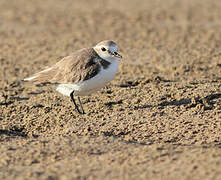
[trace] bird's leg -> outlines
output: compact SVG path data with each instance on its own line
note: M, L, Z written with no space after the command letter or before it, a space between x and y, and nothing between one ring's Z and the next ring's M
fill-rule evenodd
M77 105L75 100L74 97L74 92L75 91L71 92L70 96L72 101L73 101L74 104L76 109L77 110L79 114L84 114L84 111L81 112L78 107L78 105ZM81 103L80 103L82 110L83 110Z
M78 95L78 100L80 104L82 112L82 114L85 114L85 112L82 105L81 101L79 96Z

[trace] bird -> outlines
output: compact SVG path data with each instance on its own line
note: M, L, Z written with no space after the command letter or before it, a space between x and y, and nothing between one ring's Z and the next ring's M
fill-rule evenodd
M63 58L59 61L53 65L48 67L41 71L23 80L31 82L35 84L52 85L55 89L55 90L64 95L70 97L76 109L79 114L85 114L80 98L80 96L88 96L104 87L107 83L113 80L118 70L119 60L123 58L118 52L118 45L114 41L110 40L106 40L99 43L92 47L85 48L78 50ZM75 97L77 97L79 102L80 109L76 102Z

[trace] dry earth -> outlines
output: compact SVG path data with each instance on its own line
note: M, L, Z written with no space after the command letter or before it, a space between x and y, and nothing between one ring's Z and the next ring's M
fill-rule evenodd
M155 0L114 0L108 1L98 0L94 1L24 0L0 0L0 179L111 179L221 179L221 4L220 0L167 0L163 1ZM73 51L87 46L91 46L104 39L111 39L117 42L125 58L120 64L118 76L103 89L93 96L82 98L87 115L77 115L69 98L58 94L52 88L35 86L21 82L22 79L56 62Z

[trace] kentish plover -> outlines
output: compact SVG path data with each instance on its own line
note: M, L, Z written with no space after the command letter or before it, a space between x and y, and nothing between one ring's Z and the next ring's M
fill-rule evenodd
M83 106L82 105L79 96L84 96L89 95L105 86L107 83L113 79L118 69L118 59L123 57L118 53L118 47L116 43L112 41L108 40L109 41L103 41L97 44L96 46L79 50L62 59L54 65L45 69L45 70L39 72L28 78L25 78L24 81L30 81L36 84L49 84L54 85L57 91L66 96L70 96L79 114L84 114ZM81 112L75 100L73 96L77 96L81 107Z

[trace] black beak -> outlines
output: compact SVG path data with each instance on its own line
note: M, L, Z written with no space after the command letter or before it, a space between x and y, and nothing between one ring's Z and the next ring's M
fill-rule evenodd
M122 58L122 56L117 52L113 52L113 54L110 50L109 52L110 54L118 58Z
M118 58L122 58L122 57L118 52L114 52L114 56Z

